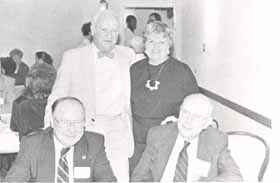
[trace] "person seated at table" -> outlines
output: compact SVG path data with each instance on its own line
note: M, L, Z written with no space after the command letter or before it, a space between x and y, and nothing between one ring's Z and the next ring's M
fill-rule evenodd
M53 66L45 63L39 63L32 66L26 79L26 87L22 95L17 98L13 103L11 120L10 127L13 131L19 132L19 139L21 140L22 136L42 128L44 127L44 122L45 108L47 103L47 99L50 94L56 78L56 71Z
M1 57L0 60L0 109L1 107L0 113L10 113L11 111L12 104L15 98L15 79L9 76L13 74L16 68L16 64L8 57ZM4 177L9 169L10 169L12 163L15 159L16 158L16 154L0 154L0 183L1 181L1 177Z
M238 166L232 158L228 149L228 139L227 135L216 128L211 127L213 107L208 98L201 94L191 94L185 98L182 105L181 105L179 117L177 122L163 125L151 128L148 134L146 148L139 163L134 171L131 180L137 182L145 181L154 182L175 182L198 181L213 181L217 182L224 181L242 181L242 177Z
M0 60L1 63L0 66L0 105L2 105L3 106L1 111L0 112L2 113L11 112L12 104L15 98L15 79L10 76L14 72L16 68L16 64L8 57L1 57Z
M7 175L4 182L25 182L29 181L40 182L104 182L116 181L116 180L106 155L104 144L104 138L101 134L85 131L85 108L81 101L73 97L64 97L56 100L51 106L51 110L53 121L53 126L34 134L23 137L17 158Z
M14 48L16 49L11 50L9 54L12 59L16 64L16 69L14 73L13 72L13 77L16 79L15 84L16 85L23 85L25 84L25 80L28 73L29 69L28 65L26 64L22 61L23 55L23 51L20 50L20 49Z
M44 51L37 51L35 54L35 63L46 63L50 65L53 65L53 60L50 54Z

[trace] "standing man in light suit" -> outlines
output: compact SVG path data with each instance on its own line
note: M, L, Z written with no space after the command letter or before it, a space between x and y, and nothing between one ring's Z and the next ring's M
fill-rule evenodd
M50 107L56 98L67 96L73 96L78 98L84 103L87 113L86 118L87 126L86 130L102 133L105 137L105 146L107 155L115 175L119 181L124 182L129 181L128 158L132 156L134 148L131 119L130 98L130 72L129 74L130 63L135 59L135 55L132 49L116 45L119 33L119 24L118 20L112 12L108 10L104 10L97 15L92 23L93 43L87 46L66 51L63 56L62 62L58 72L57 78L51 94L48 99L48 103L46 108L45 123L45 127L51 125L53 120L50 114Z

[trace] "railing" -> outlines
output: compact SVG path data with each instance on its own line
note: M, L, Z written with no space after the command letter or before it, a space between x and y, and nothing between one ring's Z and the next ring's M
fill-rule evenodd
M200 87L199 88L201 93L215 101L237 112L259 123L269 128L272 128L271 121L272 120L265 116L264 116L249 109L238 104L223 97L204 88Z

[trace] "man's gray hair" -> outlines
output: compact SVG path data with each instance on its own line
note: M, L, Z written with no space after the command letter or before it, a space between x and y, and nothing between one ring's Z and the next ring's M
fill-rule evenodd
M91 30L92 34L94 34L96 30L96 27L98 23L101 20L99 19L111 18L116 20L119 25L119 20L115 13L111 10L105 9L107 10L102 10L97 12L97 13L94 17L91 23Z

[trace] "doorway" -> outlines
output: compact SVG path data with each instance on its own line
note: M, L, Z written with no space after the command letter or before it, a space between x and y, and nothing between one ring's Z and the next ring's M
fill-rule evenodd
M181 57L181 50L182 40L180 39L181 35L181 27L180 23L177 24L176 22L181 19L180 15L178 13L178 8L176 5L175 0L134 0L135 1L127 0L123 0L121 6L121 30L125 30L126 24L125 20L128 15L133 15L136 17L137 21L137 27L135 32L137 36L143 36L143 34L148 18L149 14L155 12L160 14L163 22L174 28L173 30L174 32L174 49L173 56L174 56L180 59ZM125 32L121 32L121 44L124 33Z

